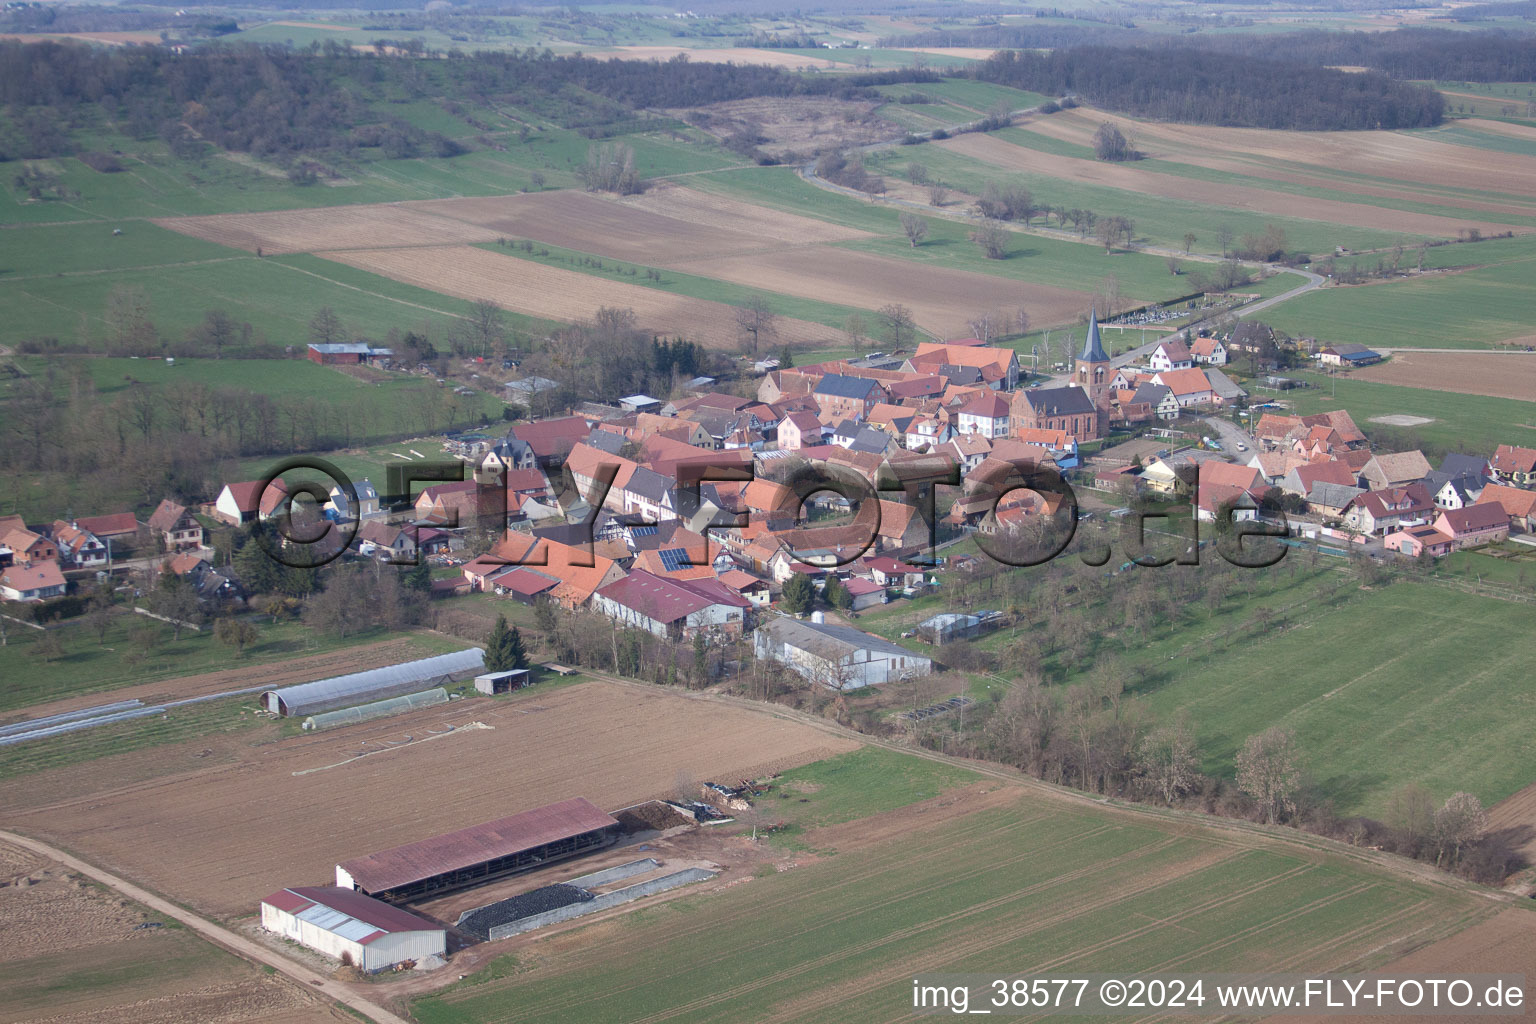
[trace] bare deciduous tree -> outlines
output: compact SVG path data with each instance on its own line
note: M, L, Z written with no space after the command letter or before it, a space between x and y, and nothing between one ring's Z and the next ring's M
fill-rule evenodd
M868 328L862 315L854 312L846 318L844 324L844 332L847 336L851 346L856 353L861 353L867 349L869 340Z
M1004 259L1007 254L1008 231L996 221L988 219L970 232L970 240L976 243L988 259Z
M928 185L928 197L930 205L941 208L947 203L949 194L948 187L941 181L934 181Z
M927 169L925 165L917 161L911 161L907 166L907 172L908 180L914 185L922 185L929 182L929 178Z
M1488 829L1489 815L1476 795L1464 792L1456 792L1445 803L1434 815L1434 831L1439 847L1436 863L1439 867L1447 846L1452 849L1452 864L1458 863L1463 847L1481 839Z
M1194 788L1199 782L1199 757L1193 730L1186 715L1181 714L1171 723L1156 727L1144 736L1137 748L1135 774L1140 781L1162 797L1165 803L1172 803L1177 796Z
M734 309L734 316L744 348L749 354L756 355L762 340L775 337L777 333L777 316L770 307L766 296L760 293L754 293Z
M893 350L903 348L911 339L915 326L915 320L910 309L900 304L888 304L879 310L884 336L887 342Z
M1197 236L1192 232L1188 232L1182 237L1183 249L1186 255L1190 254L1193 246L1197 240Z
M1294 731L1282 726L1274 726L1261 733L1248 737L1236 758L1238 786L1261 806L1268 824L1275 824L1283 813L1294 813L1295 797L1301 783L1301 758Z
M319 309L310 320L309 327L311 342L318 344L328 344L340 342L345 334L343 323L331 307L325 306Z
M899 217L900 223L911 247L915 248L924 238L928 231L928 224L926 220L910 212L902 212Z
M480 299L471 304L470 325L472 341L479 349L479 354L483 356L488 355L504 339L505 329L503 311L501 306L492 299Z

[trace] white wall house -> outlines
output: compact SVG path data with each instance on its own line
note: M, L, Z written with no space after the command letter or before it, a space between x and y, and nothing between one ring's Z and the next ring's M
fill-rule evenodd
M623 625L646 630L658 636L690 637L701 632L726 632L738 634L742 631L749 601L714 579L685 580L662 577L637 568L625 577L595 592L591 599L593 609Z
M445 930L425 919L356 891L333 887L305 887L280 890L264 899L261 905L262 924L265 929L339 960L344 959L366 972L382 971L405 960L418 961L430 956L444 957L446 950Z

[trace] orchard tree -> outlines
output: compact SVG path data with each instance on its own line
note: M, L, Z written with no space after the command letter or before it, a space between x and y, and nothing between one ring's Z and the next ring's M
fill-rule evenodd
M1294 813L1296 807L1295 798L1301 783L1301 758L1294 731L1282 726L1274 726L1261 733L1249 736L1236 757L1238 786L1259 804L1269 824L1276 824L1282 813Z
M928 224L926 220L910 212L902 212L899 219L904 232L912 248L916 248L923 240L928 232Z

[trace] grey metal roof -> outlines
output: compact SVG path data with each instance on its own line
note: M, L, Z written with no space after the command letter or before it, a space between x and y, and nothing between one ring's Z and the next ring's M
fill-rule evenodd
M1242 396L1247 393L1222 371L1213 367L1205 367L1204 371L1213 393L1224 399L1232 399Z
M882 638L853 628L825 623L805 622L782 616L758 627L776 641L833 660L840 660L858 650L867 650L877 653L917 658L925 657Z
M1146 381L1138 386L1132 398L1133 403L1147 403L1157 407L1172 390L1165 385L1155 384Z
M460 651L405 663L333 677L268 691L262 695L262 704L270 711L279 711L278 700L289 716L328 710L426 688L421 684L446 677L467 677L484 670L484 652L477 647Z

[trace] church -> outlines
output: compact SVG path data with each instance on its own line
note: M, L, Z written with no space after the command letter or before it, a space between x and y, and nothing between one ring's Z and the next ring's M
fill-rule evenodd
M1080 443L1097 440L1107 435L1110 418L1113 370L1108 356L1103 347L1095 309L1090 315L1089 327L1083 348L1076 361L1071 383L1057 387L1025 389L1016 393L1011 404L1010 417L1014 431L1037 429L1065 431Z

